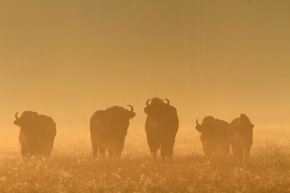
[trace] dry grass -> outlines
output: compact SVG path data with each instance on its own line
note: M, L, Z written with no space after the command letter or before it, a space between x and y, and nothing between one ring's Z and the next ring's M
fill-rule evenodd
M122 159L98 158L94 160L91 156L91 149L88 134L77 131L73 131L69 137L65 132L58 134L53 154L49 160L32 159L28 161L23 161L20 155L16 132L9 133L1 143L0 160L0 192L123 192L235 192L290 192L290 142L285 135L275 138L270 136L255 137L255 144L253 148L252 156L250 160L237 162L230 157L223 160L214 160L210 161L204 158L197 133L191 130L181 131L177 137L174 160L164 161L158 159L154 161L150 158L144 132L142 131L129 132Z

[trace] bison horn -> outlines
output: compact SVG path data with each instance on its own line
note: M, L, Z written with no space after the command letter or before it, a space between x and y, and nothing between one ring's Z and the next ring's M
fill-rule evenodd
M147 108L149 105L149 101L152 99L148 99L146 102Z
M196 119L196 125L199 126L201 125L198 123L198 119Z
M133 106L129 105L126 106L129 106L131 108L130 112L133 112L134 109Z
M165 104L169 105L170 103L171 102L167 99L163 99L168 102Z
M16 112L15 117L18 121L19 117L16 115L20 112Z

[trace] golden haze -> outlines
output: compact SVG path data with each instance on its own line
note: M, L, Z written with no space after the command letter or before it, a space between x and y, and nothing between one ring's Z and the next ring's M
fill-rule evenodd
M145 117L143 109L147 99L156 96L170 99L179 112L181 123L193 125L196 118L212 115L230 121L243 112L248 114L259 125L289 125L290 87L290 61L289 54L290 48L289 1L277 1L165 1L97 1L40 1L32 0L17 2L0 0L0 65L1 128L15 127L11 124L16 111L32 110L52 116L57 122L59 127L64 129L66 125L78 129L87 129L89 118L95 110L106 108L113 105L134 105L137 115L132 124L143 129Z

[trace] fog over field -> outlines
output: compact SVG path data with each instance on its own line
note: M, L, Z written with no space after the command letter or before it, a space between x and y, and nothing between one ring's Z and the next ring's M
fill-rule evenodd
M151 0L52 0L48 1L30 0L18 1L0 0L0 165L4 166L0 173L0 192L34 191L41 192L119 192L203 192L225 192L234 190L238 192L253 192L290 191L289 183L290 155L290 53L290 0L178 0L155 1ZM204 156L199 133L195 129L196 119L200 120L209 115L229 122L238 117L244 112L254 125L254 140L250 160L238 164L230 158L216 168ZM129 109L128 105L132 105L136 114L130 123L121 161L101 159L93 160L89 126L90 117L97 110L103 110L114 105L118 105ZM146 116L144 109L147 100L153 97L167 98L177 111L180 122L179 130L176 137L173 160L164 164L158 155L157 163L151 160L144 127ZM56 123L57 133L51 159L43 163L38 160L27 163L22 161L18 137L20 128L13 124L16 112L21 112L30 110L52 117ZM47 176L37 180L37 176L41 175L42 171L48 171ZM214 176L206 181L206 173L210 173ZM55 169L62 178L58 178L52 173ZM29 172L35 163L39 167ZM230 176L234 176L231 181L225 182ZM50 186L51 182L60 186ZM18 184L12 183L17 178ZM102 173L95 174L95 170Z

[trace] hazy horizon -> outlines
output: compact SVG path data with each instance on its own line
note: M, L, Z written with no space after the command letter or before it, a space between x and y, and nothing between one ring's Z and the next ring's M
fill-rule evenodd
M229 122L241 113L247 114L256 127L273 126L289 128L290 107L290 0L257 0L189 1L185 0L177 1L130 0L122 1L113 0L109 1L52 0L48 1L28 0L19 2L7 0L0 0L0 128L13 128L14 114L18 111L31 110L51 116L56 122L59 130L69 127L88 130L89 120L94 111L116 105L125 107L129 104L134 106L137 115L131 122L133 127L143 128L145 117L144 109L146 100L153 97L168 98L177 109L181 124L194 127L196 117L201 120L205 115L211 115Z

